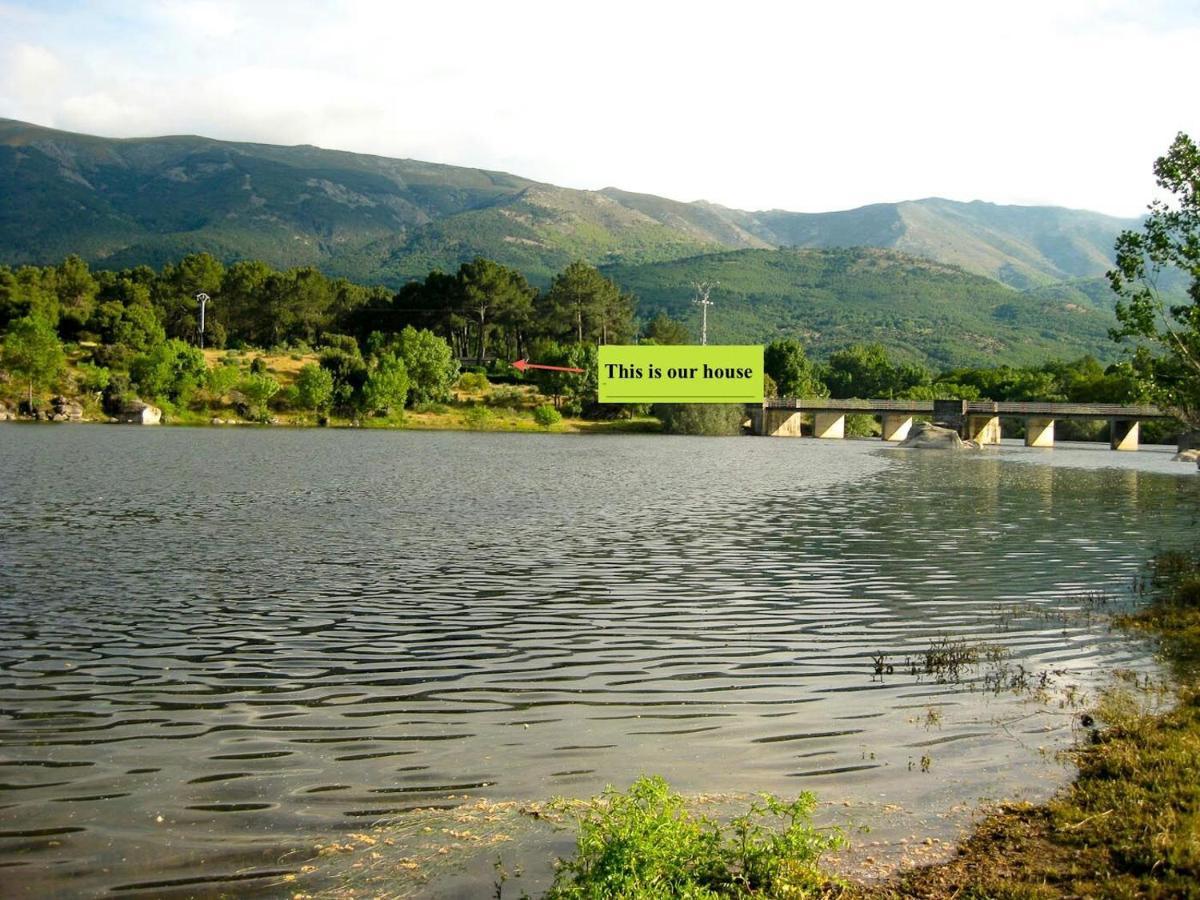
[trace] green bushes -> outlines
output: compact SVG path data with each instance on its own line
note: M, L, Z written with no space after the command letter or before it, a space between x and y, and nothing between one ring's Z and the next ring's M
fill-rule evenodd
M562 418L553 405L548 403L537 406L533 411L533 417L535 422L540 426L547 429L560 422Z
M816 866L822 853L844 845L840 831L820 832L810 824L816 798L808 792L789 803L765 794L725 827L710 818L690 814L683 799L660 777L641 777L624 794L611 788L585 806L580 818L576 857L562 862L548 896L557 900L582 900L588 898L740 897L750 894L783 897L804 897L819 892L828 881Z
M736 404L660 404L653 407L652 413L660 419L665 433L685 435L698 435L719 436L740 434L745 413L744 406Z

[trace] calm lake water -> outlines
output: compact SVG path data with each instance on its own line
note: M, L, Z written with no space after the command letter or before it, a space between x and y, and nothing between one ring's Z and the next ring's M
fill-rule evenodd
M1195 533L1200 477L1162 451L1120 455L1103 449L1003 450L963 455L881 449L879 442L248 429L207 430L0 425L0 893L9 896L287 894L330 887L319 848L387 819L402 837L413 809L591 794L651 771L685 792L815 791L833 816L873 825L873 837L954 833L979 798L1043 796L1067 775L1052 754L1080 733L1072 698L1093 692L1114 668L1154 671L1149 648L1108 629L1096 591L1126 598L1133 574L1155 549L1186 544ZM1047 672L1046 692L990 690L986 665L949 680L909 674L902 664L942 638L986 641L1009 650L1002 674ZM447 855L441 869L391 878L389 891L426 896L490 896L494 850ZM553 854L570 848L571 834L532 833L498 846L508 862L526 865L525 888L544 886ZM417 854L404 839L383 854ZM875 655L896 667L876 676Z

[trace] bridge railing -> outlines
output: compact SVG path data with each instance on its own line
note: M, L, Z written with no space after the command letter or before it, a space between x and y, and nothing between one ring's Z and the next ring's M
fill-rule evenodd
M933 401L913 400L872 400L846 399L836 400L825 398L770 398L765 404L770 408L813 410L861 411L887 411L910 412L920 414L933 414Z
M1081 418L1141 420L1174 418L1169 414L1151 405L1132 405L994 401L965 401L963 405L963 413L971 415L1027 416L1042 416L1050 418ZM872 413L899 412L927 415L934 414L934 402L926 400L795 398L769 398L764 404L769 409L823 410Z

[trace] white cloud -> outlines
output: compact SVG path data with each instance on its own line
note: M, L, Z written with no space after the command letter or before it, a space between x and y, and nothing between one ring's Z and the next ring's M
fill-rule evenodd
M749 208L825 209L930 195L1070 205L1135 215L1151 196L1150 164L1179 129L1200 133L1200 112L1191 100L1192 61L1200 44L1200 23L1174 4L1015 1L995 6L954 2L809 4L677 2L400 4L349 0L298 6L275 1L147 0L135 6L110 2L27 23L12 18L13 44L0 43L4 73L0 114L113 135L189 131L227 138L324 146L512 171L576 188L606 185Z

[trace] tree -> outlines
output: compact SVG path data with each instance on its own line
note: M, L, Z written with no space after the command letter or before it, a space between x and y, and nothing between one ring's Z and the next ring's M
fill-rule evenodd
M315 411L327 408L332 401L334 389L334 382L332 374L327 370L310 363L303 366L298 373L296 383L298 402L303 409Z
M1144 345L1135 352L1134 368L1141 374L1156 401L1193 428L1200 428L1200 148L1183 132L1179 133L1166 154L1153 163L1157 184L1172 196L1152 202L1141 232L1125 231L1116 239L1116 267L1107 273L1112 288L1119 297L1115 311L1120 326L1111 333L1116 340L1132 339L1158 346L1159 356L1152 355ZM1172 275L1182 275L1187 283L1182 296L1173 296L1167 286Z
M505 327L515 339L512 343L521 344L521 330L531 317L536 292L519 272L484 258L479 258L464 264L459 269L457 295L460 299L463 314L476 328L477 362L482 365L486 356L488 334L498 325Z
M247 399L251 407L251 415L255 418L265 420L267 416L267 406L270 400L280 389L280 384L273 377L263 374L251 374L244 379L239 386L240 391Z
M825 397L829 395L829 390L819 378L815 367L808 359L802 344L795 339L775 340L764 349L764 371L775 383L779 396L796 398L813 397Z
M409 392L412 404L447 400L459 372L459 365L446 341L429 330L413 328L410 324L399 335L398 354L403 361L410 380Z
M692 343L692 337L686 325L679 321L671 318L665 311L660 311L657 315L643 330L643 342L652 342L661 345L676 345Z
M363 389L363 395L366 408L371 411L378 411L387 414L403 408L409 391L409 377L403 360L392 354L383 354L378 358L375 366L368 374Z
M197 348L179 339L171 339L156 346L148 352L135 358L130 367L130 375L142 395L174 402L187 401L198 386L205 381L207 369L203 353Z
M47 321L35 316L27 316L14 322L5 336L0 361L5 369L27 383L27 402L32 409L35 389L39 389L54 380L65 368L66 358L62 345L53 327Z
M543 302L544 318L557 332L558 336L569 338L581 343L588 340L598 343L613 343L628 339L633 333L633 299L622 293L615 283L605 277L594 267L582 262L573 262L553 280Z

